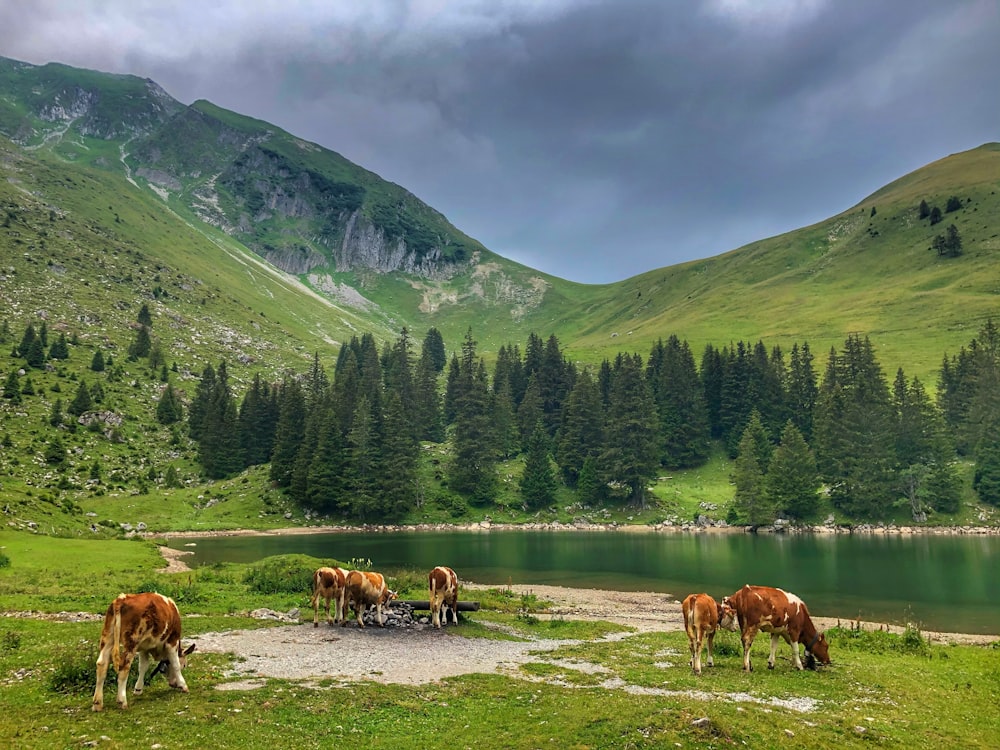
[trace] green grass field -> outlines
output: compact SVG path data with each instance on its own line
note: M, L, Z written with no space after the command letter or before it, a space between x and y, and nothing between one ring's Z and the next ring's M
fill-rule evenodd
M473 674L413 687L362 682L265 680L259 689L217 690L235 679L228 670L241 656L194 652L185 674L191 693L176 693L158 677L122 712L111 702L100 715L90 711L100 621L66 622L5 616L0 618L0 744L10 748L98 747L312 747L346 743L377 748L439 744L481 748L840 747L994 747L1000 732L1000 648L933 645L912 628L902 635L835 629L828 631L833 665L815 672L795 672L783 643L775 671L765 670L766 638L757 639L754 673L743 673L736 635L723 632L717 640L716 665L699 678L689 669L686 637L680 632L633 633L618 626L534 617L546 603L492 589L483 593L480 613L468 613L445 637L494 637L498 622L515 638L567 639L556 651L538 654L511 675ZM306 606L308 593L298 579L323 561L302 556L272 558L253 565L225 565L169 576L154 571L162 562L151 543L136 541L75 541L5 531L0 541L9 564L0 568L0 596L5 610L101 612L119 590L141 585L174 595L183 614L186 642L206 632L269 626L245 614L262 605L281 611ZM417 596L421 577L399 570L389 583ZM335 660L337 641L327 644Z

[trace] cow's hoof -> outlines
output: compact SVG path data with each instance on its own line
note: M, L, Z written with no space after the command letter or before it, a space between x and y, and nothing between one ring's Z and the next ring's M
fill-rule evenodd
M133 693L135 695L142 695L143 691L143 687L138 687L134 688Z
M768 669L771 670L775 669L774 668L774 664L770 663L768 665Z
M314 622L314 628L318 628L318 622Z
M94 702L92 706L92 711L97 712L102 712L103 710L103 703L100 703Z

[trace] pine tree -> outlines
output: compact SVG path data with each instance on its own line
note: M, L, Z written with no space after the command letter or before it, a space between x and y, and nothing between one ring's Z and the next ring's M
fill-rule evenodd
M183 418L183 406L179 396L169 382L164 389L157 404L156 413L157 421L161 424L166 426L180 422Z
M454 390L455 408L453 443L453 456L448 468L448 483L452 490L467 497L474 503L481 505L492 502L497 492L498 482L496 471L497 459L496 436L489 407L488 380L484 364L476 359L476 345L470 328L465 337Z
M996 506L1000 506L1000 420L994 415L984 429L982 438L977 448L975 458L976 459L973 486L982 502Z
M548 434L542 423L539 419L529 438L526 448L524 469L519 484L520 493L526 507L530 509L549 507L555 501L556 482L551 463Z
M807 520L814 516L818 508L820 482L814 455L796 425L789 419L782 433L780 444L773 452L765 479L766 492L769 502L781 514L800 520Z
M435 373L440 374L444 370L447 360L444 343L440 331L436 328L432 327L426 332L422 345L422 356L426 355L429 361L432 365Z
M385 520L395 520L419 504L419 482L418 478L419 444L412 436L412 426L408 424L407 414L401 400L396 393L388 393L385 400L384 433L379 440L381 450L380 461L381 467L379 480L382 503L382 515Z
M22 403L21 389L17 371L12 370L8 375L4 385L3 398L8 399L13 404L18 404Z
M147 304L143 303L140 308L136 320L139 325L150 329L153 325L151 314Z
M595 505L601 503L604 498L604 485L602 485L598 476L597 459L592 457L587 457L584 461L576 484L577 496L580 502L585 505Z
M256 466L268 462L273 448L277 417L271 410L272 401L269 387L257 373L240 406L238 420L239 430L246 466Z
M893 438L893 413L888 387L869 340L852 335L846 340L842 354L832 353L821 390L814 427L814 444L821 475L829 487L832 502L844 512L856 517L871 518L885 517L894 501L897 482L895 474L896 460Z
M521 451L522 441L517 417L515 413L509 380L504 380L492 394L492 415L499 455L504 461L516 455Z
M544 419L543 404L541 389L537 375L533 373L529 377L523 398L517 409L517 421L521 447L526 446L534 427L537 422Z
M413 418L415 424L417 439L434 442L443 442L445 436L441 400L438 390L437 373L429 355L422 353L416 367L414 382L415 400Z
M384 509L382 504L379 485L381 464L381 457L375 420L370 404L365 396L361 398L354 412L354 422L347 438L347 447L348 467L346 471L350 487L351 509L354 515L362 520L380 517Z
M90 369L95 372L103 372L105 369L105 360L102 351L98 348L93 356L90 366Z
M708 459L710 447L710 431L708 413L693 356L686 342L682 342L675 336L670 336L665 346L661 341L654 347L647 370L660 418L660 430L662 442L661 463L669 468L686 468L700 465Z
M599 390L589 371L583 371L577 379L573 389L569 395L563 414L563 422L557 436L556 449L556 458L563 477L569 486L576 486L583 479L582 474L585 463L590 460L592 473L595 469L595 460L602 450L603 438L604 409Z
M16 355L23 358L27 356L29 349L34 341L38 338L37 333L33 325L29 323L25 330L20 343L16 350Z
M732 481L735 486L735 493L732 506L735 519L750 526L755 527L772 523L776 517L775 507L769 499L765 479L765 469L761 466L760 453L761 441L766 439L766 432L755 411L751 416L739 442L733 470Z
M58 427L63 423L62 400L58 397L54 403L48 420L50 425L54 427Z
M69 351L67 339L64 333L60 333L59 336L49 349L48 355L50 359L59 360L65 360L69 358Z
M291 482L292 471L304 437L306 418L307 414L304 395L298 381L294 379L286 379L281 385L278 400L278 419L275 434L275 438L269 473L269 478L280 487L288 487Z
M210 397L203 421L199 438L199 462L208 478L219 479L233 476L244 468L243 454L238 427L237 407L229 385L226 364L222 361L216 371L215 386Z
M43 457L46 463L53 466L61 466L65 464L66 460L66 446L57 432L49 441L43 452Z
M315 449L309 461L304 504L309 507L322 512L329 512L335 510L350 510L350 495L347 479L347 458L345 441L333 412L329 409L321 426Z
M216 386L216 373L211 364L206 364L196 389L195 394L188 411L188 432L191 439L198 441L201 437L205 420L211 405Z
M85 382L81 381L79 385L75 396L67 408L68 413L78 417L91 409L92 405L92 400L90 391Z
M28 366L33 368L40 369L44 367L45 363L45 350L41 337L35 337L30 343L26 354L25 355L25 360Z
M703 352L699 374L708 416L711 437L718 439L723 435L723 429L721 421L721 400L723 376L723 361L721 353L709 343Z
M152 347L152 343L149 332L149 329L144 326L140 326L136 331L135 337L127 349L128 356L132 359L138 359L148 356Z
M807 342L800 347L796 342L791 349L789 363L788 403L791 419L799 430L803 438L807 442L812 439L813 419L818 393L817 378L813 365L813 358Z
M610 398L604 429L604 448L599 459L600 471L607 482L613 482L625 488L630 503L642 509L646 508L646 487L657 474L658 462L658 429L659 419L651 390L644 376L642 360L638 355L618 355L612 373Z

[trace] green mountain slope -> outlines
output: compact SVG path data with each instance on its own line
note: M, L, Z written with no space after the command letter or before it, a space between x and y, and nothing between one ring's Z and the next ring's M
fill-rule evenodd
M220 287L252 311L261 293L249 279L279 283L295 301L272 301L273 317L299 321L294 332L282 332L282 347L292 340L301 352L369 328L379 335L406 327L419 332L436 325L453 347L470 326L487 356L504 342L523 342L528 332L553 333L580 361L595 362L624 350L646 353L656 339L676 333L699 351L705 344L758 339L787 348L795 341L807 341L817 354L841 344L850 332L870 335L887 370L900 366L931 381L945 351L955 352L996 309L1000 272L993 256L1000 250L1000 145L990 144L942 159L892 183L826 221L711 258L655 270L614 284L585 286L542 274L491 253L409 192L330 151L262 122L201 101L185 107L150 81L54 65L32 66L0 58L0 131L8 138L6 162L17 161L21 182L50 180L32 189L57 210L114 222L102 231L123 235L148 257L197 278L234 266ZM965 250L959 257L943 257L933 250L934 239L954 223ZM962 205L934 226L918 213L921 200L943 209L953 195ZM78 168L90 191L52 191L68 184L45 173L75 175ZM182 244L167 239L172 231L185 234ZM124 220L134 210L137 224Z

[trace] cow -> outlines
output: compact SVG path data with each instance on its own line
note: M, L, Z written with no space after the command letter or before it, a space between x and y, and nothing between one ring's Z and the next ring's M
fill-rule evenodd
M795 669L804 669L797 644L803 643L807 653L807 661L811 666L816 660L825 665L830 664L828 645L825 635L818 631L811 620L806 604L798 597L781 589L747 584L741 589L723 599L722 608L723 627L731 626L735 619L741 631L744 654L743 667L744 671L751 671L750 649L758 630L772 634L768 669L774 669L776 651L779 638L783 638L791 645Z
M343 623L346 619L345 604L346 585L347 571L337 567L320 567L313 573L313 591L310 603L314 610L314 627L318 627L318 612L320 599L324 599L326 617L329 625L339 622ZM331 599L335 602L334 617L331 621L330 611Z
M713 645L715 634L722 625L722 616L719 604L713 597L705 593L689 594L682 602L682 607L685 629L689 639L689 645L692 656L691 663L695 674L702 675L701 660L701 654L704 642L707 646L707 663L709 667L714 666L713 657Z
M377 610L377 621L380 627L384 626L382 615L382 606L397 598L397 594L388 588L382 574L374 572L367 572L352 570L347 574L346 585L345 606L352 606L356 612L358 624L361 628L365 627L362 616L364 611L371 605L375 605ZM341 625L347 626L346 615Z
M139 655L138 676L133 693L138 696L143 692L144 680L151 658L159 662L153 674L164 670L169 685L187 694L188 688L181 672L186 665L186 657L195 649L195 643L185 650L181 650L181 620L176 604L172 599L157 593L122 594L109 605L104 618L97 662L97 680L92 707L93 711L103 711L103 690L109 664L113 664L117 673L117 703L123 709L127 709L126 685L134 656Z
M444 566L437 566L428 574L429 594L429 604L432 617L432 623L435 628L441 628L441 610L445 607L444 624L447 625L449 608L451 612L453 623L458 624L457 610L458 594L458 579L454 570Z

